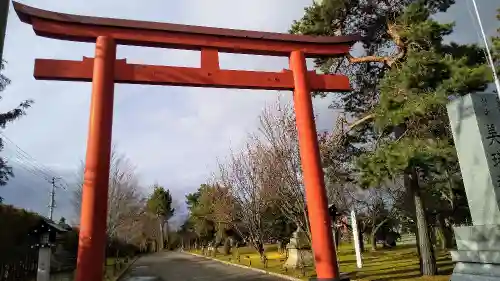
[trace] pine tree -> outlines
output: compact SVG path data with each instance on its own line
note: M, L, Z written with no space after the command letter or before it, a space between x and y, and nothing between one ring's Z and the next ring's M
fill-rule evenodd
M206 244L213 239L218 229L216 229L216 224L213 219L212 212L212 202L213 202L210 191L212 187L207 184L202 184L196 192L186 195L186 203L190 212L188 220L192 226L194 231L202 243Z
M500 28L498 28L497 31L497 36L494 36L492 39L493 44L492 47L493 58L497 73L500 72ZM500 22L500 7L497 11L497 18Z
M7 124L11 123L26 114L26 109L30 107L33 102L32 100L27 100L22 102L15 108L9 111L0 113L0 128L5 129ZM9 179L14 176L13 170L11 166L7 162L4 158L0 158L0 186L6 185ZM11 82L7 77L0 73L0 92L4 91L5 89ZM3 151L4 145L3 138L0 138L0 151ZM0 71L4 71L4 64L0 62ZM0 197L0 203L4 200Z
M154 185L154 190L147 202L147 207L150 213L154 215L158 218L161 238L160 241L160 248L164 250L164 239L167 238L168 243L168 221L174 214L175 209L171 207L173 202L170 191L165 189L158 185ZM165 233L165 224L167 227L167 233Z
M424 202L431 194L421 187L423 182L430 182L434 175L445 172L442 167L456 167L457 162L449 129L445 108L449 96L483 90L489 77L483 52L475 46L462 46L455 44L443 44L442 37L452 32L452 24L443 25L429 19L433 13L446 11L455 1L362 1L326 0L321 4L315 4L307 9L303 18L292 26L291 33L319 35L342 35L360 32L365 38L357 48L362 50L362 57L320 59L316 60L317 67L327 73L337 72L348 75L352 81L353 91L342 96L335 106L344 110L348 120L355 120L346 126L344 137L340 143L342 149L337 149L336 160L349 161L357 158L356 165L350 165L350 173L360 177L358 182L366 187L376 187L390 179L404 177L406 187L416 205L416 212L422 274L429 275L436 274L436 266L427 226Z
M403 174L406 188L414 199L422 275L433 275L437 273L436 263L430 238L429 226L421 182L449 163L456 162L456 156L445 107L450 97L472 93L486 89L487 85L491 80L491 74L485 62L484 54L478 46L472 45L443 44L443 37L453 32L453 24L441 24L431 19L432 12L425 6L425 1L417 1L408 7L395 23L393 28L405 51L405 57L387 72L379 84L380 93L379 102L373 110L376 129L381 134L374 150L359 157L358 164L362 185L370 187L380 186L386 179L393 179Z
M397 47L388 32L387 23L395 20L413 0L322 0L305 9L304 17L293 23L290 32L294 34L299 34L323 36L333 36L355 34L359 34L366 38L356 45L356 49L365 56L363 60L358 60L351 57L331 58L321 58L315 60L316 67L325 73L339 73L349 76L353 90L348 93L335 94L335 100L331 107L345 114L348 124L339 127L342 137L330 142L329 146L337 146L330 149L329 157L323 157L323 162L329 167L343 167L341 168L327 169L327 176L335 181L340 178L345 181L351 181L352 177L346 177L351 171L352 166L345 164L368 149L367 145L376 141L378 136L373 127L373 116L372 111L378 102L379 94L378 82L391 67L386 63L371 62L365 58L375 57L380 58L387 54L387 50ZM455 0L430 0L425 2L426 7L433 12L445 12ZM315 95L325 96L329 93L315 93ZM329 138L336 138L336 134ZM324 139L325 135L319 138Z

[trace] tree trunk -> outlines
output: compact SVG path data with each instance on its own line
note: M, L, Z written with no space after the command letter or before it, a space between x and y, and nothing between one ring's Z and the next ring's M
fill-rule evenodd
M169 224L168 220L166 220L164 226L165 224L165 232L164 230L165 234L164 238L165 240L165 245L168 249L169 250L170 250L170 246L169 243L170 245L169 228Z
M339 227L336 227L335 230L335 245L337 249L338 249L340 241L341 236L341 232Z
M338 228L339 227L334 226L332 230L333 237L333 241L336 247L337 249L339 245L340 236L340 232Z
M363 234L361 231L358 231L358 236L357 238L359 243L360 249L361 252L365 252L365 247L364 243Z
M449 244L448 237L445 233L445 231L446 233L444 220L441 214L437 214L436 220L437 224L437 233L436 237L438 237L440 241L440 246L441 250L446 250Z
M390 219L386 218L381 222L377 224L377 225L372 228L371 238L372 244L372 250L375 251L377 250L376 245L377 240L376 242L377 235L376 237L378 230ZM385 241L384 240L384 245L386 245Z
M444 229L444 234L447 240L446 249L451 249L456 247L456 244L454 232L452 228L452 223L450 223L450 221L446 219L444 219L444 225L443 223Z
M164 230L162 218L158 217L159 222L160 236L159 243L159 247L158 245L159 251L160 251L164 249Z
M376 251L377 249L376 241L376 237L375 232L372 232L370 236L371 244L371 249L372 251Z
M306 236L308 240L309 245L312 245L312 239L310 227L308 214L306 210L306 208L303 209L303 213L305 224L306 234L307 234ZM296 222L297 226L299 226L301 225L299 220L299 222ZM304 229L303 227L302 229Z
M264 255L265 250L262 242L259 241L258 244L258 250L260 257L261 261L264 262L265 260L265 253Z
M414 168L410 168L405 172L404 179L405 185L408 189L414 201L415 206L416 222L418 236L418 244L420 255L420 266L422 275L437 275L437 266L430 234L423 199L422 200L417 172Z

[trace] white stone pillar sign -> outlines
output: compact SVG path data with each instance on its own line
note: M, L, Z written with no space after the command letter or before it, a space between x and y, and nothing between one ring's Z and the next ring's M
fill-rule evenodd
M451 252L452 258L456 263L451 281L500 281L500 170L500 108L497 94L469 94L450 102L447 107L450 124L459 161L473 225L469 226L454 227L457 250Z
M498 202L500 191L500 110L497 96L493 94L470 94L453 101L448 106L448 114L461 170L472 219L473 225L500 225L500 210Z
M362 268L362 261L360 245L359 240L359 234L357 224L356 214L354 210L352 210L351 213L351 221L353 236L354 245L356 258L358 268Z

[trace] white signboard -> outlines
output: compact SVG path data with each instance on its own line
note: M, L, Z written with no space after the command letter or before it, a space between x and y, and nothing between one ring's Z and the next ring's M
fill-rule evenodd
M447 105L448 113L461 170L471 216L474 225L500 225L500 109L498 97L494 94L470 94L454 100Z

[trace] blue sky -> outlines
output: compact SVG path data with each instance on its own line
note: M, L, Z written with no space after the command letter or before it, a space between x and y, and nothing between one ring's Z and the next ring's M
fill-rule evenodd
M116 85L115 90L115 102L113 140L118 146L137 166L143 184L147 186L157 182L172 190L179 201L183 201L183 195L196 189L214 170L217 157L221 158L228 154L230 147L236 148L240 146L248 133L256 128L258 115L266 103L276 101L277 92L268 91L232 90L130 85ZM10 125L2 132L40 164L47 167L70 182L80 162L84 158L89 116L90 83L36 81L32 75L34 58L80 59L84 56L93 56L94 44L60 41L37 37L29 25L21 23L15 14L9 16L4 56L8 62L5 73L13 82L3 93L0 110L10 109L25 99L34 99L35 103L26 116ZM254 30L286 32L293 20L301 18L305 6L311 5L311 0L262 0L244 1L222 0L193 0L171 1L158 0L138 1L94 0L25 0L21 3L44 9L75 14ZM18 176L7 187L0 187L0 194L9 203L46 214L47 210L49 184L40 176L33 175L19 167L15 170ZM119 46L117 58L126 58L129 62L166 65L199 66L199 52ZM222 54L220 67L230 69L279 70L287 67L287 58L280 58ZM457 0L458 4L439 19L446 21L457 21L457 32L453 36L454 40L462 42L477 42L478 38L464 0ZM315 100L318 129L329 129L335 122L335 114L329 108L330 98ZM496 28L495 9L500 5L491 0L478 0L487 32L493 34ZM70 191L60 191L56 216L72 216L71 207L67 200ZM3 156L10 158L18 157L15 146L8 141ZM291 93L283 92L284 97L290 98Z

